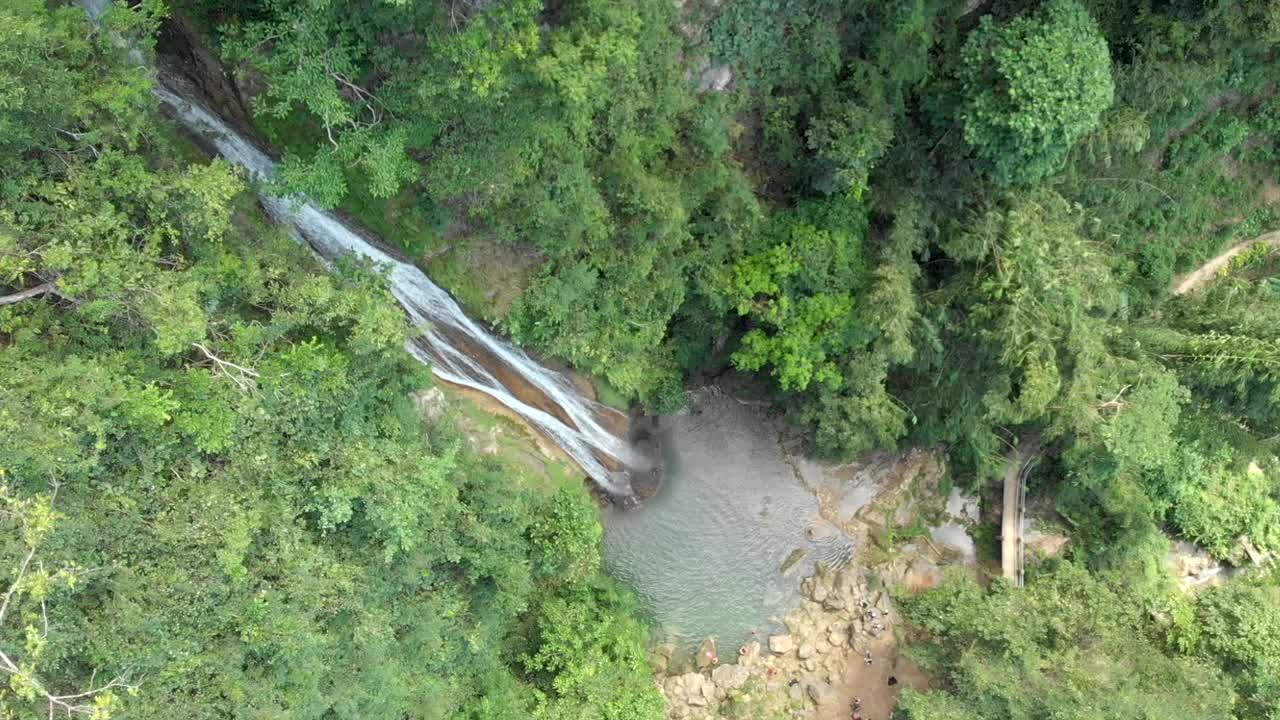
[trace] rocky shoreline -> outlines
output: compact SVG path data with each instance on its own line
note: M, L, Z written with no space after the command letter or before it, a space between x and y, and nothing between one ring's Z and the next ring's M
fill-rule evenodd
M874 576L852 566L835 572L822 567L801 582L803 600L784 620L787 633L749 641L724 663L679 673L671 664L672 646L656 647L652 660L672 720L715 717L726 710L753 707L777 717L814 718L847 718L854 696L860 697L867 720L886 716L900 688L921 683L920 673L897 656L900 618L889 595ZM871 681L882 677L890 680L876 688Z

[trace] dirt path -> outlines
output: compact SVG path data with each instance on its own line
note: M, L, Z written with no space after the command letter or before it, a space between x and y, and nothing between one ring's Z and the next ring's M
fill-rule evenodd
M1256 245L1261 243L1272 247L1280 247L1280 231L1274 231L1255 238L1240 242L1210 260L1197 269L1185 275L1177 281L1173 290L1173 295L1183 295L1199 289L1216 277L1220 271L1227 267L1232 259Z
M897 641L890 635L886 635L866 646L873 654L873 663L869 666L860 661L853 659L836 689L840 699L830 707L820 710L816 716L817 720L849 720L854 697L861 700L861 714L864 720L887 720L897 704L898 696L904 687L910 687L921 691L928 690L928 679L918 666L899 655Z

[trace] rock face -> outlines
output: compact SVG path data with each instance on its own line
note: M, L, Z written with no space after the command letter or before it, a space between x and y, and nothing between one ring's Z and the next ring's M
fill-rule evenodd
M1061 554L1070 540L1065 534L1047 533L1032 529L1024 533L1024 542L1027 553L1038 558L1048 558L1055 557Z
M794 644L790 635L776 635L769 638L768 642L769 648L772 653L780 655L788 653L794 648Z
M194 29L198 25L188 20L182 12L174 12L160 27L156 47L158 64L164 71L176 75L199 91L205 100L235 127L244 130L251 130L253 126L248 108L252 107L252 98L266 90L258 75L247 68L238 76L224 68L217 54L201 41L201 33Z

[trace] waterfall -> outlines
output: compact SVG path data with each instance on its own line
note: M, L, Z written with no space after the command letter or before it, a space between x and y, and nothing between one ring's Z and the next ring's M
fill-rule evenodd
M628 471L606 468L605 457L620 467L637 465L627 442L602 425L601 416L611 411L581 395L565 376L539 364L517 348L494 336L467 317L451 296L433 282L417 267L400 261L383 252L335 216L321 210L300 196L282 197L269 192L276 164L249 140L200 103L177 94L157 81L152 91L183 127L210 142L224 159L245 169L256 182L261 203L275 221L292 230L327 263L352 254L387 269L392 293L421 334L407 342L407 350L441 380L484 393L519 415L558 445L609 495L631 496ZM82 0L82 5L95 23L112 0ZM141 54L132 48L135 62L142 63Z
M421 335L407 342L407 350L442 380L485 393L515 412L565 450L604 490L614 495L630 495L630 485L624 471L611 471L602 462L597 453L630 465L628 444L601 424L602 406L582 396L564 376L541 365L515 347L493 336L465 315L454 299L416 267L392 258L331 214L323 211L301 197L279 197L266 190L275 170L274 162L207 108L157 83L153 92L185 128L209 140L223 158L246 169L258 183L261 202L273 219L297 232L321 258L329 262L352 254L388 268L391 291Z

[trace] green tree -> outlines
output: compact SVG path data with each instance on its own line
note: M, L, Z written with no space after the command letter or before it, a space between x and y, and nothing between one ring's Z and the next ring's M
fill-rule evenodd
M1195 651L1201 657L1220 666L1233 679L1242 702L1236 717L1248 719L1271 718L1280 708L1280 587L1271 579L1247 580L1210 590L1202 596L1196 606L1196 620L1202 633Z
M153 109L145 73L78 9L22 4L0 8L0 26L19 30L0 38L0 60L23 77L42 78L33 58L49 64L55 100L22 89L0 108L32 101L4 120L22 125L22 153L0 157L0 434L1 558L10 569L0 620L0 671L9 677L0 704L14 715L66 710L103 719L136 683L122 711L132 718L284 717L305 718L526 718L535 712L597 718L614 706L620 718L659 718L663 709L643 662L643 631L629 599L599 576L599 520L581 482L533 484L518 469L473 456L449 420L426 424L410 399L429 382L429 372L403 350L411 332L378 268L341 261L329 272L283 231L270 225L238 176L223 162L184 166L191 153ZM530 628L554 626L560 617L592 621L602 632L587 667L560 661L535 670L521 661ZM80 90L108 92L123 82L119 105L59 105ZM121 4L107 14L110 28L127 29L150 15ZM586 683L592 673L612 679L604 690ZM48 41L41 59L23 55Z
M927 693L904 691L899 708L911 720L1016 720L1047 717L1082 718L1102 716L1119 720L1150 720L1165 717L1172 706L1204 718L1231 719L1236 698L1222 674L1212 664L1167 652L1142 601L1127 591L1117 592L1078 566L1064 564L1028 578L1026 589L1016 589L999 582L986 591L970 580L954 577L939 587L903 602L908 621L929 634L931 642L913 647L912 655L921 661L937 684Z
M86 681L94 684L80 689L66 689L53 685L46 675L45 658L51 631L60 631L58 616L50 617L48 608L52 603L56 607L58 596L74 592L77 580L86 571L71 565L54 568L46 566L40 551L62 516L53 507L54 495L41 495L25 498L16 497L9 485L4 468L0 466L0 514L4 532L0 545L7 566L14 568L12 577L7 577L0 607L0 671L9 679L0 689L0 706L8 714L19 708L30 708L33 713L107 720L122 708L122 696L135 694L138 686L126 672L95 683L97 672Z
M1061 169L1074 143L1098 126L1100 115L1110 107L1115 93L1107 44L1085 7L1075 0L1049 0L1033 12L998 25L986 15L964 43L958 72L963 98L960 114L964 138L998 183L1032 184Z
M838 386L842 382L834 361L853 346L857 338L852 292L858 283L859 239L849 228L820 229L801 218L790 219L784 216L778 218L777 241L766 249L742 259L732 267L725 296L739 315L750 317L759 326L746 333L732 359L739 368L756 371L770 364L782 390L805 390L812 382Z

